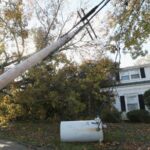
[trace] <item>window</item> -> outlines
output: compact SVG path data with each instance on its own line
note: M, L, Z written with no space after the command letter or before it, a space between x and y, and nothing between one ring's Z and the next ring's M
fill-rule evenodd
M140 69L129 69L131 70L122 71L120 74L122 82L123 81L128 81L131 80L129 81L136 79L140 79L141 78L140 73Z
M129 80L129 75L122 75L121 78L121 80Z
M136 70L132 70L130 71L131 79L139 79L140 77L140 70L138 69L134 69Z
M140 73L138 69L136 70L134 70L130 71L131 79L136 79L140 78Z
M121 72L121 80L130 80L129 73L128 71L125 71Z
M127 110L130 111L134 110L139 109L138 96L136 95L133 95L125 97L127 98Z
M136 103L129 104L131 103L127 104L128 111L130 111L138 109L138 104Z
M131 74L131 79L136 79L140 78L140 75L138 74Z

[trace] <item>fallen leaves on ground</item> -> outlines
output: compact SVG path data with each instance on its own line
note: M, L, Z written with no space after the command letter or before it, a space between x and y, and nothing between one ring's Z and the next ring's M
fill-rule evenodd
M30 146L31 145L38 147L51 147L52 150L110 150L116 149L121 150L147 150L150 145L150 124L133 124L129 123L111 124L107 124L107 128L104 131L104 142L100 143L96 142L97 143L64 143L60 142L59 131L59 123L41 122L16 122L9 124L6 126L0 127L0 139L7 139L27 144Z

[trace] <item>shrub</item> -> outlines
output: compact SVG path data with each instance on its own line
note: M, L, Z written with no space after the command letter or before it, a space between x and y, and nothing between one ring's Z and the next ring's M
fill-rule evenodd
M144 110L134 110L127 113L127 115L128 119L132 122L139 122L150 123L150 113L148 111Z
M101 115L102 121L110 123L116 123L121 122L121 113L117 110L115 108L111 108L110 110L110 108L106 108L106 109L102 111Z
M23 116L24 112L24 110L21 105L13 103L10 98L9 96L4 96L0 101L0 124L10 121L17 119L19 117Z

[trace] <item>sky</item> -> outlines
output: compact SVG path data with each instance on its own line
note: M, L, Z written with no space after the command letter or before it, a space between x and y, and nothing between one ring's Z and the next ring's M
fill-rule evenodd
M77 9L77 11L80 7L89 8L89 9L96 5L101 1L99 0L77 0L71 1L73 0L68 0L68 8L75 9ZM125 54L121 53L121 62L120 66L123 67L132 66L136 64L139 59L143 59L146 57L140 57L137 59L133 60L131 56L129 55L131 54ZM110 9L110 5L108 5L102 10L104 11L100 12L100 16L99 18L100 20L103 19L103 18L108 10ZM148 49L146 50L150 51L150 42L148 42L148 43L144 45L144 49ZM114 59L115 57L115 55L110 55L109 54L110 58ZM69 12L69 9L68 10Z
M85 8L86 13L87 12L96 5L100 3L101 0L66 0L67 2L66 7L65 5L64 13L69 14L73 9L76 13L80 8ZM134 61L131 57L130 54L125 54L121 53L121 65L119 66L123 67L132 66L135 64L136 64L137 60L135 59ZM101 25L101 23L105 17L107 11L110 10L110 4L109 4L99 13L97 21L99 22L94 24L92 21L92 23L93 29L97 23L98 26L99 25ZM150 50L150 42L144 46L145 49ZM77 56L72 56L77 60L81 59L78 57L80 57L79 55L74 53L74 55L75 55ZM113 54L110 55L108 56L114 60L115 59L115 55L111 55ZM71 28L72 27L72 23L70 26L67 26ZM28 0L31 2L32 2L32 0ZM88 59L88 56L85 57ZM100 32L99 34L101 34Z

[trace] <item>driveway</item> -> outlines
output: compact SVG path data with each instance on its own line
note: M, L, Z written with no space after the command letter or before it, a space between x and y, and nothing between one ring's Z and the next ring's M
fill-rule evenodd
M30 148L23 145L19 144L15 142L3 140L0 140L0 150L34 150Z

